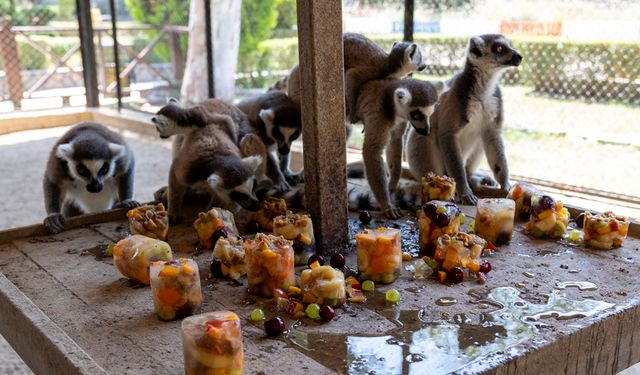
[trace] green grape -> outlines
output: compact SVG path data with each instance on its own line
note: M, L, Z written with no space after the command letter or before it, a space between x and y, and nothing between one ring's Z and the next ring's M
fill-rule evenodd
M436 213L440 214L441 213L445 213L446 209L444 206L438 206L436 209Z
M305 311L307 316L312 319L318 319L320 316L320 307L317 303L313 303L308 305Z
M401 300L400 299L401 297L399 292L395 289L391 289L387 291L385 297L386 297L386 301L392 303L396 303Z
M465 223L466 219L466 215L464 213L460 213L460 223L461 225Z
M469 225L469 232L475 232L475 220L472 220Z
M375 290L375 284L373 281L369 280L365 280L362 284L361 288L362 288L363 291L371 292Z
M265 319L265 315L262 309L257 308L253 310L252 311L250 315L250 320L255 322L264 320Z

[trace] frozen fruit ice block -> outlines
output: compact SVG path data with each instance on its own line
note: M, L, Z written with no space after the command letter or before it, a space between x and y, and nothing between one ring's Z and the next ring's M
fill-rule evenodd
M115 267L123 276L147 285L150 285L149 268L152 262L161 260L168 261L172 260L172 252L168 243L142 235L133 235L119 241L113 248L113 258Z
M280 198L270 197L261 202L259 211L258 211L253 214L253 218L264 230L273 231L273 219L278 216L285 215L287 212L287 206L285 200Z
M511 239L514 221L515 207L515 203L513 200L504 198L494 198L492 199L480 199L477 204L477 210L475 224L475 231L477 235L494 244L507 244Z
M294 254L291 241L285 239L281 236L268 235L263 233L258 233L254 239L245 240L244 246L245 250L245 257L247 265L247 273L248 289L250 293L260 295L268 298L272 296L275 288L286 290L291 286L295 286Z
M428 172L426 176L422 177L422 204L433 200L448 201L453 200L456 186L455 180L451 177L435 175L433 172Z
M212 258L221 262L221 271L223 275L235 280L239 280L241 276L245 275L247 271L247 268L245 260L244 241L238 237L230 236L227 238L221 238L217 241L212 254Z
M181 326L184 357L185 375L207 375L212 374L243 375L243 353L242 332L239 318L235 313L227 311L214 311L185 318Z
M200 212L196 220L193 225L197 232L200 244L207 248L213 248L218 238L230 235L238 236L238 231L235 222L234 215L230 211L215 207L206 212Z
M601 215L585 212L584 223L584 239L587 245L597 249L609 249L622 246L623 242L627 235L630 222L628 218L616 215L612 212L606 212Z
M194 260L185 258L178 258L180 259L169 261L157 261L152 263L150 269L151 287L155 310L159 318L166 321L183 318L194 314L199 308L202 302L201 286L198 265Z
M373 230L367 229L360 233L356 234L356 244L358 268L361 279L388 284L393 282L400 274L402 262L401 239L400 230L391 228L380 228Z
M458 232L461 224L461 219L462 215L460 210L454 203L445 201L434 200L424 204L418 214L419 234L419 244L421 249L426 251L429 255L435 250L437 238L444 234L454 234Z
M547 195L542 195L534 194L532 197L531 214L529 222L525 225L525 232L539 238L547 237L552 238L561 238L565 233L567 228L569 217L568 209L564 208L562 203Z
M472 272L478 272L480 269L480 257L486 244L485 240L473 234L465 233L459 233L452 235L445 234L437 239L437 247L434 255L434 259L439 262L444 270L449 271L455 267L465 268Z
M169 227L169 223L167 213L163 204L159 203L156 205L152 205L146 204L128 211L127 214L131 234L138 234L161 240L166 241Z
M515 211L515 216L521 220L525 221L529 220L530 216L531 204L531 199L534 194L541 195L543 194L533 185L525 182L519 182L514 184L508 194L508 198L514 200L516 204Z
M286 239L293 241L294 257L295 265L306 265L309 257L315 253L315 239L313 229L312 221L310 216L306 214L295 214L290 212L284 215L273 218L273 230L275 235L280 235Z
M345 280L344 275L341 271L329 266L319 266L312 269L306 269L302 271L300 278L300 285L303 295L303 303L308 304L315 303L319 305L324 305L337 306L343 304L346 298L345 289Z

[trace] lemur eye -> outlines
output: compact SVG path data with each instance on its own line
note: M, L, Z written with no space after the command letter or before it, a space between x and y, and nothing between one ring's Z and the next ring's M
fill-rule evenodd
M290 141L296 140L300 135L300 133L301 132L297 131L293 133L290 138Z
M284 136L283 135L278 127L274 127L272 131L272 136L277 140L284 140Z
M108 163L104 163L102 167L100 169L98 173L101 175L106 175L108 173L109 169L109 165Z
M82 164L83 163L79 163L76 168L77 171L80 176L85 177L89 177L91 174L87 167Z
M494 46L494 52L499 54L503 52L504 48L502 45L498 44L499 45Z
M243 200L250 199L250 198L247 194L235 191L231 192L230 195L229 195L232 201L238 202Z

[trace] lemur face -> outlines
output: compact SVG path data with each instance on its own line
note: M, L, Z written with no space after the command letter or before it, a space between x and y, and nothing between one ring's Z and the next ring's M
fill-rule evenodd
M56 150L56 155L61 159L67 161L67 169L73 180L82 182L86 184L85 189L91 193L98 193L102 191L105 180L113 176L117 160L124 155L126 151L124 146L118 144L112 143L108 145L111 158L83 159L77 160L74 156L74 143L60 144Z
M299 124L292 123L287 121L278 121L273 110L271 109L262 109L259 114L265 125L267 136L277 144L278 153L285 155L289 154L292 142L299 138L301 131Z
M161 139L165 139L171 136L183 133L185 129L179 126L176 120L184 110L181 106L178 100L174 98L170 98L165 106L159 110L157 114L151 120L155 127Z
M250 211L257 211L259 208L259 203L254 190L256 183L255 172L262 161L261 156L250 156L241 159L240 164L233 175L226 176L226 180L223 172L222 174L214 173L208 177L207 182L215 194L224 202L231 206L238 205Z
M389 59L392 60L401 59L399 69L392 69L395 71L393 75L394 78L401 78L416 70L421 71L425 69L426 65L424 64L421 50L418 44L406 42L395 42L392 47Z
M430 117L433 112L438 95L438 88L429 82L412 79L404 79L404 85L395 89L394 96L396 115L405 121L409 121L419 135L429 135L431 128Z
M495 69L502 69L513 66L519 66L522 60L522 56L510 44L504 36L497 34L488 34L471 38L469 43L468 58L472 63Z

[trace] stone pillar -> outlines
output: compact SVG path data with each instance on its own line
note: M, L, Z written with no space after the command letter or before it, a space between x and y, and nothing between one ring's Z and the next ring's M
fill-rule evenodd
M303 127L305 194L307 208L312 217L319 252L329 255L341 250L349 243L346 174L346 146L342 30L342 0L297 0L297 5L301 94L301 104Z
M214 50L214 65L215 98L232 101L235 89L235 77L240 37L240 26L241 0L211 0L212 37ZM208 98L207 75L207 62L205 30L204 0L192 0L190 5L189 20L189 39L186 65L181 90L181 101L191 103L196 103Z

